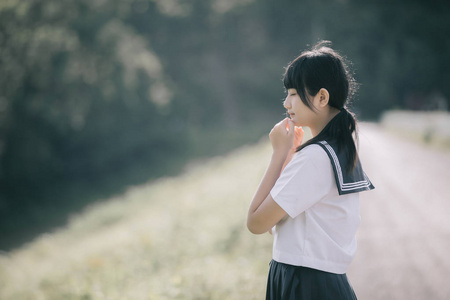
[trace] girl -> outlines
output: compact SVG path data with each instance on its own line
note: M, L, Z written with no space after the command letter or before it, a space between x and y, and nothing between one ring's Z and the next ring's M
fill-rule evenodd
M309 51L305 51L289 64L284 75L284 85L287 91L287 96L283 103L290 117L283 120L274 126L269 135L273 150L271 161L251 203L248 214L247 225L250 231L255 234L270 232L274 235L273 256L270 266L266 295L266 299L334 299L356 299L356 295L348 281L345 273L355 254L356 248L356 232L360 221L359 210L359 192L375 188L362 170L353 136L357 141L356 123L353 114L348 111L345 105L348 99L354 92L354 81L339 54L322 42ZM303 131L300 126L309 126L313 137L301 146Z

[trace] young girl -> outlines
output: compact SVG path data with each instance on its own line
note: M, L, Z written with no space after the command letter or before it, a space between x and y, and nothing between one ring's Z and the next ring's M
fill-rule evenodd
M282 300L295 299L356 299L356 295L348 281L345 273L355 254L356 248L356 231L360 222L359 207L359 192L375 188L362 170L353 136L357 141L356 121L345 105L348 99L354 92L354 81L347 69L341 56L322 42L309 51L304 52L289 64L284 75L284 85L287 90L287 96L283 104L290 117L283 120L274 126L269 135L273 150L271 161L251 203L248 214L247 225L250 231L255 234L270 232L274 235L273 254L268 279L266 299L278 299ZM309 126L313 137L301 146L303 131L300 126Z

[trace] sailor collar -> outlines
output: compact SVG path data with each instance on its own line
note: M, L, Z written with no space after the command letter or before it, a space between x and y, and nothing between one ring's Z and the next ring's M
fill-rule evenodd
M337 145L330 141L323 140L313 143L320 146L324 149L328 156L331 162L333 169L337 187L338 189L339 195L354 193L375 189L373 185L363 170L358 156L355 166L352 171L348 172L346 167L347 165L347 159L344 151L338 151Z

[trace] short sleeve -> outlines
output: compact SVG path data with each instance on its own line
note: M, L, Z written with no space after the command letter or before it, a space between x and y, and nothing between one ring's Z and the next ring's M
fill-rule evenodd
M295 156L287 165L276 182L270 193L275 202L292 218L294 218L319 201L330 192L330 190L335 182L333 182L333 172L331 163L325 151L319 145L310 145L298 152Z

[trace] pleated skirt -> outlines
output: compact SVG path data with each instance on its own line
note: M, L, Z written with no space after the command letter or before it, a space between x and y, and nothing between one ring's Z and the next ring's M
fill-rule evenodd
M348 280L346 274L336 274L300 266L294 266L277 262L273 259L270 264L266 295L266 300L350 300L357 299L353 289Z

